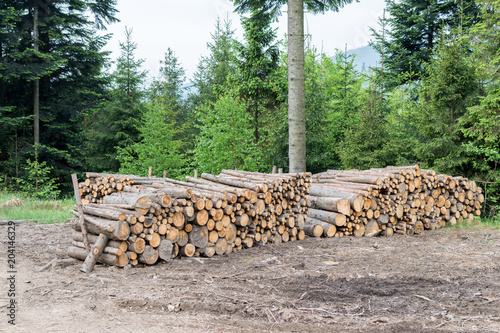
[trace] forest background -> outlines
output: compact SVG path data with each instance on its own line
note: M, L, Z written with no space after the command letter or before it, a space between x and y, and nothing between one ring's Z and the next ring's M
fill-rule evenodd
M241 16L244 38L236 39L232 21L220 19L215 22L207 56L201 57L195 74L188 79L174 49L166 48L159 72L151 81L135 54L139 44L134 40L132 27L126 29L120 47L122 51L111 71L109 51L103 51L110 36L102 33L106 26L117 21L116 0L4 0L0 5L0 171L3 190L25 192L35 197L52 197L71 192L70 174L90 171L146 175L149 166L160 177L165 169L171 178L180 178L194 171L216 173L224 169L270 172L272 165L288 170L288 89L286 40L279 39L271 24L277 18L273 11L256 10ZM447 174L465 176L477 181L486 192L487 214L497 215L500 203L500 179L498 175L500 154L500 0L386 0L386 12L372 30L372 46L380 56L380 64L363 72L354 65L354 56L341 49L332 58L313 47L306 37L305 58L306 162L308 171L315 173L331 169L356 169L415 164Z

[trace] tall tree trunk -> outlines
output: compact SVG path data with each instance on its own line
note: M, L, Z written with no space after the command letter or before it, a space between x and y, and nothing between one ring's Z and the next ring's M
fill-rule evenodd
M34 79L34 99L33 103L34 113L34 143L35 145L39 144L40 140L39 125L39 79ZM35 53L39 51L38 38L39 38L38 31L38 16L39 10L38 5L38 1L34 0L33 29L33 35L34 41L33 41Z
M305 115L305 85L304 62L304 19L303 0L288 0L288 82L289 86L288 91L288 111L289 133L289 172L302 172L306 171L306 138Z

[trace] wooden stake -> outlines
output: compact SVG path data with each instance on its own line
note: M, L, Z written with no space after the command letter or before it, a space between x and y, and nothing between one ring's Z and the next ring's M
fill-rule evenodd
M92 272L97 261L101 255L109 240L109 238L105 235L101 233L96 241L94 246L87 256L85 260L80 269L83 272L88 273Z
M76 200L79 217L79 221L81 226L81 230L84 244L86 249L90 251L90 248L87 235L87 230L84 222L84 218L79 189L77 176L76 174L72 174L71 176Z

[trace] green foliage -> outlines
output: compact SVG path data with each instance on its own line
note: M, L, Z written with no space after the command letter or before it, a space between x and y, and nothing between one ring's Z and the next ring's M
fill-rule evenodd
M161 66L159 76L154 79L148 90L149 100L163 108L167 119L173 133L173 140L177 142L179 150L189 156L194 148L195 137L196 133L194 125L195 121L193 113L188 108L183 99L185 76L185 72L174 53L169 47L164 56L164 60L160 61Z
M0 64L0 107L10 107L10 119L27 119L33 112L34 79L39 79L40 105L40 142L44 148L39 150L39 158L54 167L53 175L64 183L63 190L70 190L69 174L76 168L81 168L85 154L84 135L82 135L84 115L97 107L104 100L108 81L103 72L106 65L108 53L101 50L110 36L99 36L95 28L99 22L115 22L115 0L92 1L88 0L54 1L49 0L29 1L5 0L0 5ZM34 136L32 122L23 122L18 126L10 127L9 140L0 140L0 160L10 176L15 176L18 171L15 163L9 162L32 158ZM38 11L38 51L35 51L33 12L36 4Z
M437 169L441 172L450 173L462 171L467 168L468 159L461 145L462 136L457 119L464 115L468 107L473 105L477 83L474 71L464 51L464 48L455 38L448 43L443 43L437 50L427 69L429 75L423 81L423 98L426 102L422 111L417 115L418 119L420 132L424 137L422 141L415 150L418 157L429 167Z
M263 12L269 12L277 14L281 14L280 10L282 6L287 4L288 0L232 0L236 6L236 11L240 13L245 13L250 12L257 9ZM304 9L310 12L319 13L323 13L328 10L337 11L343 6L352 2L352 0L316 0L314 1L304 1Z
M357 78L353 63L354 57L337 50L334 61L324 54L318 54L317 49L308 49L305 54L305 67L306 79L305 83L306 97L305 101L306 111L306 126L307 138L306 145L307 149L306 160L308 170L315 173L328 169L340 168L340 159L336 151L336 147L343 139L343 133L351 124L354 112L357 108L359 91L361 87L361 80Z
M486 182L486 193L488 209L491 214L496 214L500 209L500 175L497 168L500 164L500 88L497 88L481 99L480 104L469 108L467 114L460 119L463 132L468 141L462 143L464 149L473 156L473 165L476 177Z
M48 200L36 198L21 192L14 192L0 191L0 220L23 220L28 219L33 220L37 223L60 223L68 220L73 216L70 212L75 203L74 198L66 197L56 200Z
M27 174L26 178L16 178L20 191L34 198L45 199L55 199L60 194L60 190L58 190L57 179L49 177L51 172L52 172L53 168L47 165L45 161L40 163L38 159L37 153L34 160L27 159L24 169Z
M219 95L224 94L228 87L228 77L237 70L237 66L236 41L234 37L234 31L231 26L231 20L226 20L222 22L218 17L215 26L215 32L211 34L212 41L207 43L207 47L211 54L200 59L196 73L194 74L193 83L196 93L190 95L190 103L196 108L206 103L212 103L216 101Z
M230 94L219 98L215 104L201 108L196 115L200 118L201 124L199 127L200 132L195 151L195 158L198 169L202 171L217 174L223 169L237 169L251 171L257 171L261 167L262 155L262 150L254 143L251 126L251 118L246 111L247 106L244 101Z
M134 58L137 45L132 38L132 29L125 28L125 42L120 42L121 53L117 60L116 69L111 77L113 85L109 95L110 99L95 109L90 110L87 114L85 124L85 135L88 139L86 143L88 154L86 160L87 168L98 171L117 171L120 166L117 156L117 147L127 147L139 141L139 127L141 118L145 108L142 99L144 95L142 88L147 72L140 70L144 60Z
M237 45L239 56L238 70L234 76L230 76L229 84L234 87L240 97L246 101L247 111L253 118L254 137L255 143L260 143L260 129L265 127L266 120L268 113L275 109L277 96L277 92L272 80L277 69L279 53L278 45L275 41L276 37L276 29L269 27L273 17L268 14L262 14L255 10L248 18L242 16L242 25L244 29L245 44L239 43Z
M480 78L488 85L496 85L500 84L500 32L498 28L498 22L500 22L500 0L478 0L477 2L481 7L481 20L474 25L468 32L466 36L474 51L473 55L476 62L476 70Z
M389 159L387 155L388 151L384 149L389 138L385 118L382 111L383 105L380 101L380 93L372 83L361 93L359 111L353 115L353 125L345 130L344 135L344 140L339 145L337 150L342 162L342 166L347 169L357 168L358 169L365 169L373 167L381 167L385 165Z
M453 28L463 30L472 25L477 19L479 10L474 0L452 1L418 0L404 0L400 1L386 0L386 8L388 12L388 22L387 36L383 36L379 33L375 33L375 38L383 45L385 52L385 63L391 79L387 82L393 87L407 81L398 81L398 75L407 72L413 71L424 76L426 72L426 65L432 58L433 52L439 40L441 31L449 31Z
M118 155L118 160L121 162L120 173L143 175L147 175L148 168L152 167L156 175L162 176L163 171L167 171L169 177L174 178L178 177L182 174L183 168L183 156L178 149L179 143L173 140L173 127L169 119L169 112L165 105L148 103L146 109L141 125L138 128L141 140L139 142L123 147L117 147Z

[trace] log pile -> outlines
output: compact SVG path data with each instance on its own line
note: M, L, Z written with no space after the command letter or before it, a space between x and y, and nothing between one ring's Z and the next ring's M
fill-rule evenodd
M438 175L432 170L421 170L418 165L403 167L391 167L358 171L354 170L341 171L333 170L313 175L310 196L312 207L309 211L309 216L325 222L334 223L336 227L335 237L350 236L391 236L395 233L409 235L421 232L425 229L436 229L448 224L460 223L465 219L472 220L473 216L479 216L484 197L476 183L465 178L446 175Z
M97 260L110 265L120 266L156 263L160 259L166 260L179 256L203 256L210 257L216 254L223 254L265 243L278 243L303 239L307 231L306 218L308 211L308 196L310 185L310 174L266 174L224 169L220 175L202 174L201 178L187 177L185 182L164 178L88 173L86 180L77 186L82 199L82 208L85 228L88 233L88 246L86 246L82 231L82 225L76 217L80 216L76 206L72 212L75 217L70 223L74 230L72 246L67 250L70 256L85 261L91 249L100 248L102 253Z
M392 167L364 170L333 170L313 175L308 173L290 174L266 174L224 169L219 175L202 174L201 178L189 177L182 181L165 178L89 173L84 182L74 185L78 204L72 212L76 217L70 222L74 230L72 243L68 251L70 257L85 260L82 271L90 271L96 261L116 266L151 264L181 256L212 256L267 243L279 243L303 239L307 235L312 237L375 236L409 235L421 233L424 229L437 229L447 224L456 224L480 215L484 196L476 183L465 178L437 174L432 170L423 170L415 166Z

